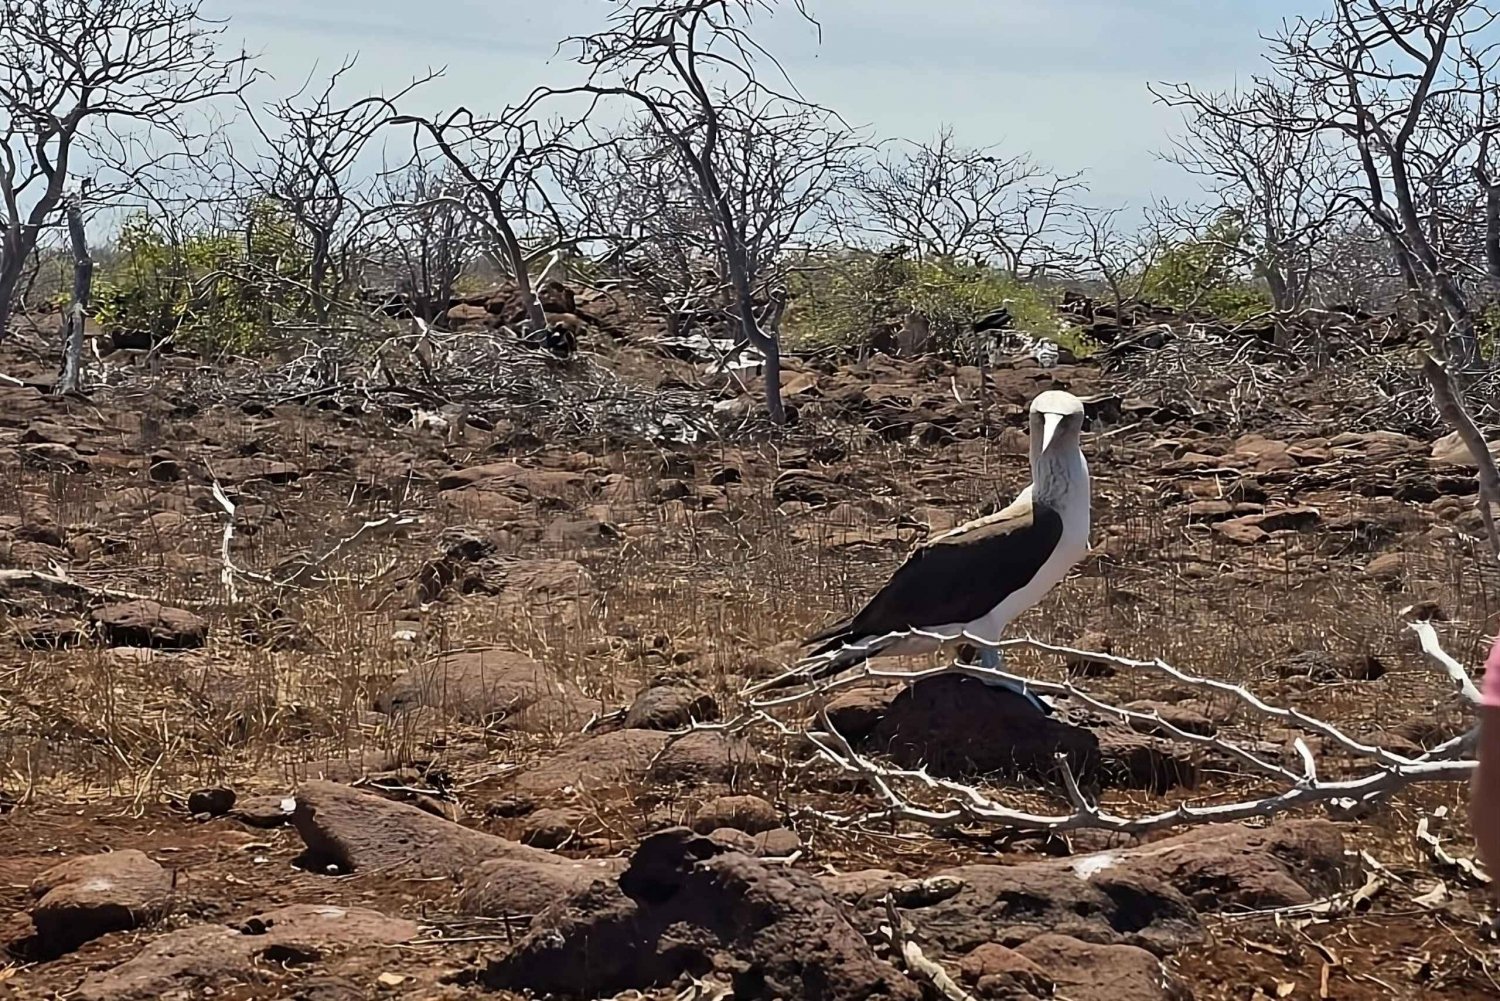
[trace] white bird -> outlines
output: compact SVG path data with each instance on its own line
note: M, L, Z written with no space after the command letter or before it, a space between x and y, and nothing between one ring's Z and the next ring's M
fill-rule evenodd
M858 613L808 638L816 647L791 671L750 688L753 693L826 678L872 657L920 654L971 641L980 648L980 664L993 670L1002 668L1001 650L984 644L998 642L1011 621L1039 602L1087 553L1091 519L1089 471L1080 444L1084 412L1082 401L1066 391L1052 390L1039 394L1030 405L1030 459L1033 482L1004 510L966 523L931 539L914 551ZM916 628L945 638L920 635L887 636ZM986 681L1017 692L1016 686L999 678ZM1023 686L1018 692L1041 705Z

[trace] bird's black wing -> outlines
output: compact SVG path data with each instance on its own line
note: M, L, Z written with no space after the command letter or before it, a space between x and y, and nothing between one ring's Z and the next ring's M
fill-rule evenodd
M1062 518L1050 507L1024 504L942 536L916 550L857 614L809 638L807 642L823 644L812 655L832 651L852 640L875 637L896 631L972 621L986 614L1008 596L1032 580L1051 555L1062 535Z

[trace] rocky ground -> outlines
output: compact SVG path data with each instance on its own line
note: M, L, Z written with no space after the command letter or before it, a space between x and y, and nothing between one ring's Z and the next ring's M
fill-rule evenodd
M1380 753L1415 757L1464 731L1472 719L1405 625L1432 618L1449 653L1476 664L1495 625L1469 469L1440 431L1397 394L1370 395L1345 363L1312 369L1262 349L1194 355L1166 346L1042 370L1024 358L988 370L879 356L857 364L791 358L785 381L798 423L773 435L754 421L751 396L704 383L693 364L656 353L650 336L589 305L571 359L459 339L387 344L385 369L351 375L323 348L252 366L116 351L87 400L48 396L41 341L21 337L0 355L0 836L0 996L104 998L631 997L840 998L937 996L930 965L953 998L1492 998L1496 959L1456 782L1415 786L1352 819L1315 807L1262 819L1128 835L1090 829L1048 836L973 817L937 825L869 816L889 803L868 775L836 769L800 736L818 713L871 761L963 782L1016 809L1067 813L1054 754L1107 809L1130 816L1284 790L1223 748L1229 743L1301 775L1300 734L1322 777L1367 774ZM1370 753L1157 670L1021 649L1007 663L1037 679L1078 686L1050 718L951 674L906 687L868 682L812 704L747 715L742 686L780 671L804 635L857 605L918 539L1006 502L1026 481L1025 403L1054 385L1090 399L1085 447L1095 479L1095 549L1073 577L1015 630L1060 645L1175 665L1331 723ZM935 810L950 800L907 781L897 791Z

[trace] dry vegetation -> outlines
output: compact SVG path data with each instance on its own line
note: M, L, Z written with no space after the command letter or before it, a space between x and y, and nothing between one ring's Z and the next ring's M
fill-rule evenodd
M1201 204L1152 206L1137 229L1120 208L1087 207L1085 177L940 133L930 142L873 143L797 93L755 38L761 0L620 1L567 49L575 61L517 105L416 117L407 106L431 74L378 98L346 93L352 67L278 96L191 1L0 0L0 991L0 998L610 997L1138 1001L1496 995L1490 878L1473 859L1465 806L1474 725L1471 677L1493 638L1500 485L1485 444L1500 418L1494 327L1500 268L1495 18L1481 2L1342 0L1270 38L1271 70L1239 96L1157 87L1186 117L1172 157L1204 183ZM1028 481L1025 405L1051 387L1085 399L1094 548L1067 581L1015 626L1006 664L1053 701L1049 715L946 664L896 664L768 702L743 693L796 659L801 638L859 605L921 539L1007 503ZM227 112L256 126L253 149L230 149L213 117ZM556 118L561 95L593 102L584 117Z
M5 389L6 657L1 683L8 905L25 914L31 878L67 856L138 846L178 874L170 916L47 962L19 935L4 985L24 996L65 989L126 959L169 928L236 920L291 901L364 905L419 921L418 945L299 945L317 958L289 965L261 958L233 974L247 996L459 995L525 928L492 927L505 914L464 904L450 884L367 866L340 877L293 867L304 838L257 812L316 777L352 782L507 838L534 840L560 823L567 857L626 858L645 834L692 819L721 793L758 795L774 808L796 867L827 875L879 867L918 877L969 861L1013 865L1125 843L1082 831L1064 842L997 824L964 823L944 828L828 820L882 806L872 785L840 777L801 743L758 724L660 770L665 746L618 743L618 712L663 682L707 695L722 721L738 716L742 684L780 670L802 635L861 600L916 539L1004 501L1025 483L1024 402L1051 384L1100 400L1084 443L1096 478L1096 552L1018 631L1043 641L1168 661L1318 717L1394 752L1413 754L1464 732L1470 714L1405 627L1414 616L1436 617L1446 649L1472 664L1481 656L1495 583L1472 506L1473 473L1430 459L1427 441L1390 434L1338 438L1355 402L1315 371L1267 404L1296 418L1234 420L1226 405L1176 419L1169 392L1138 399L1129 372L1013 361L994 369L982 407L977 370L932 360L790 365L804 422L768 441L756 425L720 418L714 435L694 444L581 429L608 425L609 401L596 389L598 414L537 403L524 423L474 394L466 428L415 427L400 395L368 385L287 404L271 388L297 366L207 371L190 357L167 356L155 372L110 363L109 384L86 401ZM1416 827L1434 816L1448 852L1468 856L1460 783L1419 786L1334 829L1348 855L1313 894L1270 891L1228 864L1198 933L1163 953L1193 997L1314 996L1326 974L1336 997L1375 998L1418 989L1457 999L1494 991L1482 922L1489 909L1476 882L1434 861ZM1264 785L1210 748L1135 734L1096 717L1090 725L1110 737L1103 803L1122 812L1239 798ZM1093 678L1054 655L1015 652L1011 667L1121 706L1149 699L1297 768L1290 731L1144 669ZM508 713L506 699L439 671L419 694L392 681L454 651L519 650L565 693ZM568 363L518 348L506 358L510 377L597 384L602 369L647 369L644 349L606 340ZM107 606L132 594L202 617L204 638L147 641L112 631ZM962 773L1011 806L1057 810L1066 803L1052 777ZM1261 512L1304 511L1255 540L1218 527ZM190 794L232 788L238 813L190 817ZM1021 740L1027 719L990 716L985 736L998 749ZM1353 766L1332 743L1309 738L1325 776ZM20 340L3 368L25 382L37 367ZM1385 881L1351 913L1345 897L1373 876ZM1081 968L1105 990L1107 957L1087 956ZM881 703L844 695L841 722ZM960 957L928 946L957 976Z

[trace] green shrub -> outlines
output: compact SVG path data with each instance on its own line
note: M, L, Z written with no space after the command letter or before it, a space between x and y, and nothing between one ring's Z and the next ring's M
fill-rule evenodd
M94 319L105 332L146 335L155 341L175 334L175 342L185 348L207 352L244 352L261 345L276 323L290 316L303 296L297 285L307 273L306 255L298 248L292 224L275 207L263 202L250 204L243 232L199 232L174 240L153 218L143 213L126 218L108 262L93 285Z
M1053 341L1076 352L1087 354L1089 347L1072 328L1061 323L1048 297L1036 288L992 269L948 261L915 261L860 251L823 255L795 271L788 287L793 294L783 321L784 340L791 348L839 347L853 349L865 347L884 332L900 329L906 313L916 310L927 318L933 343L938 350L968 355L972 321L1003 305L1013 314L1015 329Z
M1224 321L1237 322L1272 308L1268 290L1243 274L1242 262L1254 253L1248 236L1234 215L1227 215L1211 225L1201 238L1187 240L1164 247L1139 283L1139 296L1146 301L1181 309L1194 308Z

